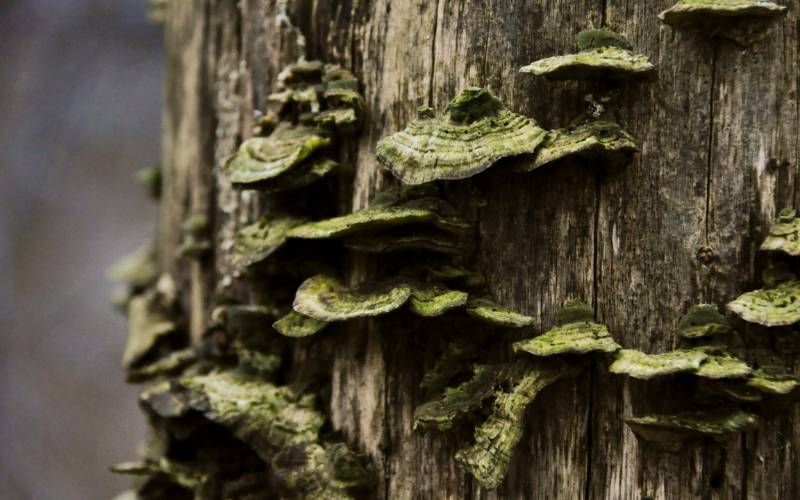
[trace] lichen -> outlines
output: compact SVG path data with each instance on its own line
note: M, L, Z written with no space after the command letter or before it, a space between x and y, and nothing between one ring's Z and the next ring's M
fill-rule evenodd
M550 80L651 80L657 77L655 65L651 62L647 56L628 50L616 47L602 47L572 54L541 59L521 68L520 72L543 76Z
M288 337L299 338L310 336L320 332L328 325L328 322L319 320L292 310L273 324L273 328L283 335Z
M615 352L621 348L614 340L605 326L593 321L594 311L586 304L580 301L570 301L565 304L559 313L559 326L537 337L513 343L513 352L525 352L538 356L550 356L564 354L583 354L591 352L603 352L610 353Z
M678 332L681 337L687 339L695 339L708 337L730 333L731 331L724 316L719 311L716 305L710 304L699 304L692 307L680 320L678 324Z
M444 116L440 118L428 117L427 113L410 123L404 130L382 140L377 144L377 156L382 165L405 184L421 184L441 179L461 179L475 175L487 169L502 158L535 152L546 136L546 131L542 129L532 120L505 109L500 102L485 89L469 87L451 101Z
M800 256L800 218L797 218L797 211L788 207L780 212L777 223L771 227L768 235L760 247L761 251L769 251L782 252L791 256Z
M768 34L770 26L775 20L786 14L787 8L766 0L679 0L674 6L660 13L659 18L665 23L675 28L692 30L714 37L731 39L742 45L746 46L761 40Z
M686 438L693 436L708 436L718 438L730 433L739 432L755 427L758 422L758 415L738 409L723 409L712 411L685 412L669 415L651 415L633 418L625 418L625 421L634 433L642 439L656 442L670 449L676 450L680 448Z
M696 372L709 355L701 350L687 349L672 351L660 354L647 354L637 350L623 349L616 353L614 361L609 368L610 373L622 374L639 379L646 379L683 372Z
M754 323L770 327L790 325L800 322L800 281L790 280L778 284L771 288L766 288L746 293L727 304L727 308L747 322Z
M466 304L466 311L468 315L496 325L511 328L519 328L532 325L535 320L534 318L509 309L484 298L472 299Z
M476 428L474 433L475 443L458 451L455 458L478 480L482 487L489 489L496 488L506 475L513 453L523 434L525 410L542 389L562 378L574 375L577 369L557 360L551 359L527 363L516 363L509 370L508 389L501 389L497 391L492 413L487 420Z
M537 152L534 160L521 166L520 171L529 172L550 164L569 158L590 158L602 161L612 169L619 169L630 163L638 149L632 136L622 129L619 124L607 118L604 118L577 125L569 129L561 129L550 131L546 140Z

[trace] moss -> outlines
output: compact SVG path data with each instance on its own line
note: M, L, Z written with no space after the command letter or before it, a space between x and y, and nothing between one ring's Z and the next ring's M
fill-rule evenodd
M517 312L497 304L487 299L474 299L469 301L466 307L467 314L471 316L496 325L511 328L519 328L532 325L534 322L534 318Z
M665 23L677 29L686 29L699 32L715 37L731 39L744 46L749 45L761 40L768 34L771 24L787 13L787 8L765 0L679 0L675 5L659 14L659 18Z
M767 288L746 293L728 304L727 308L747 322L754 323L770 327L790 325L800 322L800 281L790 280L778 284L771 288Z
M469 88L454 98L449 105L447 113L443 118L423 118L412 122L402 131L380 141L377 146L377 156L382 165L405 184L422 184L441 179L461 179L475 175L487 169L502 158L535 152L546 136L546 132L532 120L504 109L496 98L484 89Z
M800 256L800 218L796 218L796 210L789 208L781 211L779 215L777 223L771 227L768 235L760 247L761 251L770 251L781 252L793 256Z
M613 81L630 80L651 80L657 77L655 65L651 62L647 56L616 47L605 47L562 56L557 56L539 60L521 68L520 72L543 76L551 80L609 80Z
M632 46L624 37L613 31L606 28L594 29L584 30L579 33L577 38L578 42L578 47L580 51L591 50L606 47L614 47L626 50L633 50Z
M725 317L720 313L716 305L708 304L700 304L692 307L680 320L678 324L678 332L681 337L688 339L702 338L722 334L730 333L731 329L727 324Z

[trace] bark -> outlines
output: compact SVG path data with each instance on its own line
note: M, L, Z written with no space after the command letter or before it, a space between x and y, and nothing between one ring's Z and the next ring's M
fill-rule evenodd
M368 106L366 124L351 152L356 174L343 190L342 211L365 206L370 196L390 181L378 166L374 154L376 141L403 128L422 103L440 109L465 85L489 86L511 110L531 116L547 129L567 125L583 108L582 98L593 86L550 82L517 72L519 67L537 59L573 50L577 31L593 25L614 27L659 66L657 83L622 85L621 120L642 147L636 161L621 173L607 177L583 162L511 177L500 168L448 188L448 197L478 219L480 239L473 265L486 275L495 298L537 318L536 332L552 328L557 310L566 298L582 298L593 304L599 317L623 346L655 353L674 348L676 320L695 302L725 303L756 283L756 249L779 208L793 205L798 195L798 19L799 1L788 0L789 14L764 41L747 49L666 27L656 18L673 0L542 0L535 2L512 0L297 0L289 3L289 16L307 37L307 56L347 66L361 79ZM800 459L794 446L800 432L797 410L765 419L758 430L729 438L723 446L696 444L675 455L643 449L621 418L667 408L680 394L666 386L625 382L598 367L577 382L560 383L545 391L529 409L526 433L505 483L496 491L483 491L452 459L464 437L413 433L412 414L421 397L418 388L429 331L384 332L366 324L333 334L330 418L351 446L370 455L380 472L377 498L792 498L800 496ZM274 0L185 0L169 2L166 17L167 74L163 147L164 181L160 236L161 265L178 280L195 339L209 320L211 299L216 292L249 297L247 283L232 274L223 242L262 211L266 197L234 191L216 169L250 133L254 111L262 109L280 68L300 55L291 33L275 22L281 2ZM173 259L183 219L205 213L214 222L215 258L200 262ZM366 272L368 265L355 261L352 273Z

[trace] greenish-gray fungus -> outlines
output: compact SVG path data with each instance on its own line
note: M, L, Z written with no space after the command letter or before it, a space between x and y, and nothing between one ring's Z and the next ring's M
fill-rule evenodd
M243 228L236 234L234 246L233 261L237 266L246 267L262 262L280 248L287 241L289 230L305 222L307 219L291 216L263 218L252 224Z
M410 297L412 292L412 287L404 283L392 283L379 286L372 289L353 289L345 285L337 279L329 276L317 275L305 281L297 291L293 305L294 311L318 320L330 322L347 320L362 317L376 316L394 311L403 306Z
M508 381L510 388L497 390L492 413L487 420L476 428L474 433L475 443L458 451L455 458L478 480L482 487L489 489L495 488L501 483L507 472L515 449L523 435L525 411L542 389L563 378L576 375L580 369L555 359L548 359L529 362L516 362L509 368L510 374Z
M638 150L635 140L618 124L609 118L603 118L576 125L568 129L561 129L550 131L546 140L536 153L533 161L522 165L519 170L525 172L530 172L547 165L569 158L589 158L602 160L610 169L619 169L629 164Z
M800 322L800 281L790 280L778 284L771 288L766 288L745 293L728 304L727 308L747 322L770 327L791 325Z
M160 340L177 332L178 328L171 314L160 305L160 299L156 290L151 290L144 294L133 297L128 306L128 317L129 329L127 342L123 355L123 367L127 369L133 368L149 354L156 346Z
M695 373L696 376L712 379L730 379L743 378L747 377L753 373L753 369L747 363L747 362L728 353L722 352L723 353L710 354L702 363Z
M520 328L531 325L536 321L533 317L525 315L502 306L488 299L482 298L470 300L466 305L466 311L468 315L482 320L489 323L508 328Z
M273 323L273 328L281 334L288 337L299 338L311 336L317 334L330 324L326 321L322 321L300 313L296 311L292 311Z
M461 179L475 175L489 168L500 159L508 157L534 153L546 137L546 132L530 119L505 109L500 102L485 89L472 87L464 90L451 101L443 118L432 118L428 112L422 114L402 131L381 140L377 146L377 156L380 163L404 184L418 185L442 179L446 180Z
M157 253L155 247L151 242L138 249L134 252L124 257L108 268L107 274L111 279L125 284L134 290L140 291L155 284L160 274L160 269L158 264Z
M719 438L732 433L745 431L756 426L758 422L758 415L738 409L724 409L712 411L685 412L668 415L651 415L640 417L623 419L636 435L642 439L655 442L668 449L676 451L682 446L684 440L692 436L706 436Z
M626 40L619 35L608 30L586 30L578 35L579 53L541 59L521 68L520 72L543 76L550 80L608 80L612 81L631 80L654 80L657 76L655 65L644 55L634 52Z
M768 33L772 23L786 14L788 8L766 0L679 0L675 5L659 14L659 18L665 23L677 29L686 29L706 34L715 37L731 39L744 46L750 45L763 39Z
M780 211L777 223L771 227L768 235L762 244L759 250L766 251L772 251L784 253L794 257L800 256L800 220L795 209L789 208Z
M139 367L130 369L126 375L126 382L131 383L143 383L161 377L177 375L183 371L198 360L198 354L195 348L191 347L174 351L162 358L152 363Z
M152 198L156 200L160 198L162 181L161 168L157 166L144 167L135 173L135 180L145 188L150 196Z
M188 218L182 225L183 235L183 239L176 251L177 257L201 258L209 253L213 247L208 235L209 231L209 223L206 215L195 215Z
M776 395L787 395L800 385L800 380L796 377L790 374L782 374L774 373L761 369L756 369L752 377L748 379L747 384L748 387L767 394Z
M498 383L508 377L508 368L500 366L475 365L471 379L455 387L449 387L436 399L427 402L417 407L414 413L414 429L436 429L442 431L451 429L456 421L480 409L486 400L494 395Z
M469 298L469 293L457 290L452 290L436 285L429 286L418 286L413 289L409 301L409 307L411 311L419 316L426 317L432 317L439 316L453 309L463 307L467 302Z
M537 337L513 343L513 352L524 352L538 356L549 356L565 354L583 354L591 352L598 352L613 353L620 349L620 345L616 343L606 327L593 321L594 312L588 305L580 301L569 301L564 305L559 313L559 326Z
M235 155L224 164L223 172L235 186L253 188L259 188L259 184L264 184L286 174L317 152L331 145L333 141L319 130L303 125L294 125L281 122L269 136L251 138L244 141Z
M358 456L341 443L329 445L311 443L284 449L276 455L271 464L283 485L301 498L331 500L344 500L352 498L348 490L362 488L371 482L371 474L362 463L362 457Z
M684 372L696 372L704 361L708 358L708 354L698 349L684 349L658 354L647 354L637 350L629 349L622 349L616 353L614 362L609 367L610 373L622 374L639 379L647 379Z
M682 338L689 339L703 338L718 335L730 333L731 331L724 316L719 311L716 305L710 304L699 304L692 307L680 320L678 324L678 333Z
M589 29L579 32L577 39L578 43L578 47L580 51L596 49L606 47L616 47L622 49L629 50L633 49L632 45L621 35L607 28L601 28L597 29Z

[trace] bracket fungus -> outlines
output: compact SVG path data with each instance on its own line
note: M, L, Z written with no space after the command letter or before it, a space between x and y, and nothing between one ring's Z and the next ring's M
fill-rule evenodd
M769 31L770 24L787 13L787 8L767 0L679 0L674 6L660 13L659 18L666 24L678 29L687 29L703 33L710 36L731 39L744 46L750 45L763 39Z
M132 297L143 292L156 283L159 277L160 269L157 253L155 247L152 243L148 243L130 254L125 256L108 268L106 274L110 279L123 283L123 288L115 292L112 297L112 302L116 308L127 314L128 306Z
M591 307L581 301L567 301L559 313L559 326L537 337L513 343L514 352L524 352L538 356L549 356L565 354L583 354L591 352L599 352L612 353L622 348L614 340L605 326L594 322L594 312Z
M273 328L281 334L288 337L300 338L310 336L320 332L328 325L328 321L322 321L300 313L296 311L292 311L287 314L272 324Z
M613 81L630 80L651 80L657 77L655 65L644 55L634 52L629 44L622 36L605 29L584 31L578 34L579 49L578 53L541 59L521 68L520 72L543 76L551 80L609 80Z
M678 324L678 332L681 337L685 339L695 339L730 333L731 331L724 316L719 311L716 305L710 304L699 304L692 307L680 320Z
M610 118L601 118L583 122L579 122L567 129L559 129L550 131L545 141L537 151L534 160L521 166L519 170L525 172L529 172L564 159L578 157L602 160L610 169L618 169L630 164L638 148L632 136L623 130L621 126Z
M187 219L183 224L183 239L176 252L179 257L200 258L209 253L212 249L212 244L209 238L209 223L207 217L203 215L195 215Z
M678 451L686 439L693 436L705 436L720 438L727 434L744 431L755 427L759 420L757 415L738 409L721 409L723 410L687 412L668 415L651 415L640 417L624 419L633 432L642 439L653 442L669 450Z
M403 183L414 185L440 180L463 179L477 174L489 168L500 159L517 155L534 153L546 136L546 131L538 126L533 120L507 110L500 101L484 88L471 87L464 90L450 101L443 117L432 117L429 110L424 110L402 131L379 141L377 147L377 157L381 164Z
M794 279L777 284L773 287L748 292L738 297L727 305L728 309L749 323L754 323L769 327L790 325L800 322L800 282Z
M473 317L498 326L510 328L520 328L531 325L535 322L534 318L509 309L485 298L470 300L466 305L466 311L468 315Z
M609 367L610 373L622 374L639 379L646 379L683 372L696 372L708 355L701 350L688 349L672 351L659 354L647 354L637 350L629 349L623 349L617 352L614 362Z
M795 209L788 208L782 210L779 214L777 223L771 227L768 235L762 244L759 250L766 251L772 251L784 253L794 257L800 256L800 220Z
M165 277L160 278L161 287L156 286L145 293L132 298L128 306L128 317L129 329L127 341L123 356L123 367L129 369L139 366L163 339L178 332L178 327L172 311L173 298L169 293L165 293L164 288L168 288L167 281L172 281Z

